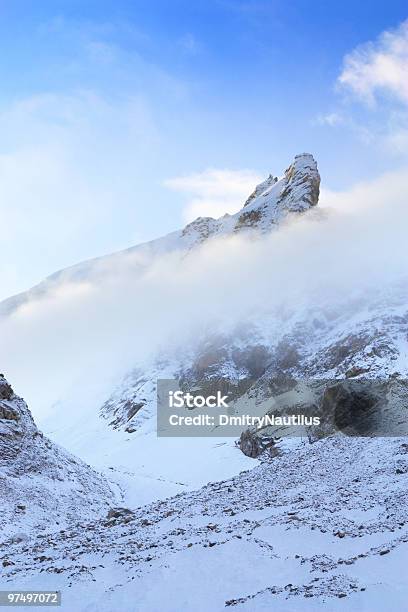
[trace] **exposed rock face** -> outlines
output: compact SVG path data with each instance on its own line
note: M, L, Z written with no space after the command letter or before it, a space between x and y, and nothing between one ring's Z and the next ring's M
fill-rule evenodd
M308 434L309 440L313 442L325 437L339 432L350 437L361 436L399 437L408 435L408 424L406 416L408 409L408 380L393 377L372 380L362 377L354 379L349 379L325 381L318 389L318 397L314 412L320 416L320 426L309 427Z
M266 449L270 449L274 446L275 442L273 436L264 436L256 434L250 430L245 430L241 435L239 440L238 445L241 451L247 456L252 458L256 458L260 456Z
M1 540L18 530L37 528L51 528L57 525L63 525L70 519L95 515L105 512L111 503L113 495L107 482L86 464L54 444L38 430L25 401L15 394L3 375L0 375L0 518Z
M13 395L13 391L11 387L7 382L2 374L0 374L0 400L9 400L11 399Z
M15 462L19 456L24 450L24 443L40 435L36 427L29 411L24 401L16 396L8 382L5 379L3 375L0 375L0 467L11 464L11 462Z
M294 212L300 212L317 205L320 193L320 176L317 168L317 164L312 155L306 153L296 156L294 162L289 166L285 172L285 177L286 184L281 193L279 199L279 204L285 202L285 207Z

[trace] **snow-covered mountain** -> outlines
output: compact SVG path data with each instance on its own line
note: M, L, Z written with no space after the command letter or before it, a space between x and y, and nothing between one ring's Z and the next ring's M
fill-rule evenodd
M25 401L16 395L4 377L0 375L0 537L2 541L11 536L18 540L28 540L28 535L41 531L50 531L64 527L72 521L105 513L112 503L114 495L107 481L81 460L68 453L42 434L37 428Z
M368 385L372 398L386 400L386 425L407 423L408 331L407 277L393 277L384 285L360 283L341 293L328 290L312 300L302 300L301 290L280 302L278 281L262 294L261 307L243 309L244 316L222 320L220 325L202 326L189 343L161 342L142 343L146 322L137 318L137 302L147 298L137 280L162 274L161 262L187 266L186 283L202 277L194 266L215 254L216 267L224 271L223 249L232 235L254 244L278 241L284 229L301 220L317 221L319 239L326 231L327 217L318 212L320 177L312 155L298 155L280 179L271 175L254 190L238 213L217 219L201 218L163 238L59 271L31 290L0 303L0 331L26 325L26 314L35 313L42 325L48 326L48 308L68 293L68 309L56 311L60 318L48 360L61 359L64 383L52 397L53 408L43 421L48 435L93 466L118 486L113 498L104 479L39 434L26 407L4 380L0 405L5 407L0 425L15 436L0 437L6 459L5 485L8 497L4 523L10 524L21 511L16 507L19 489L41 492L42 506L25 525L28 541L10 543L1 553L4 581L11 588L39 588L37 560L41 558L41 588L64 590L66 610L133 610L135 599L143 612L198 609L207 612L233 607L244 610L382 610L385 598L395 610L404 610L407 592L398 569L407 559L406 507L407 439L333 436L330 426L304 432L306 437L283 441L269 453L262 453L261 435L249 430L239 450L233 438L157 438L156 425L157 378L174 378L197 390L222 379L240 382L234 404L247 403L267 413L269 397L295 392L298 407L312 402L323 417L328 403L340 402L343 387L354 404L355 382ZM98 316L95 302L106 294L106 277L121 277L125 268L125 285L138 287L125 319L115 314L128 294L114 290L108 304L118 331L123 323L131 345L143 345L136 359L125 359L115 371L111 365L121 360L120 344L106 344L106 366L92 354L83 377L74 377L64 356L69 337L59 332L65 325L76 336L77 295L87 295L86 317ZM31 540L38 515L45 518L53 511L64 528ZM8 456L21 436L29 441L22 457L22 473L15 479ZM279 259L262 260L261 276L269 277L275 265L285 272L275 278L289 287L294 281ZM68 501L63 495L58 510L52 509L44 490L62 491L69 481ZM159 292L152 312L182 308L177 301L167 303ZM295 260L292 270L298 268L311 280L309 260ZM315 395L302 394L302 381L313 381ZM239 296L247 294L249 282L243 273ZM88 347L73 343L75 358ZM34 465L34 472L27 478L28 465ZM101 519L101 511L112 509ZM324 256L330 257L330 243ZM330 285L330 273L323 284Z
M205 347L161 348L159 354L147 355L110 382L108 372L101 377L98 370L95 381L70 379L68 363L64 395L52 397L54 405L53 416L41 423L46 432L77 455L115 479L125 492L125 499L135 503L148 502L164 494L170 494L202 485L211 480L230 477L249 465L248 460L237 453L233 439L201 440L184 440L183 444L156 438L156 382L158 378L173 378L198 372L205 376L211 371L219 375L244 376L247 371L259 376L264 372L265 360L269 358L271 347L265 346L266 340L259 337L262 326L247 326L247 338L232 331L229 337L203 337ZM117 277L126 269L126 283L147 273L155 264L175 253L181 260L212 241L239 235L254 239L275 231L283 224L304 214L312 214L318 203L320 180L317 164L311 154L297 155L281 178L270 176L259 185L236 214L223 216L219 219L199 218L181 230L159 239L115 254L82 263L57 273L27 292L11 298L0 304L0 323L11 319L18 326L27 309L46 312L47 302L82 284L103 288L107 276ZM130 320L128 333L138 335L141 325ZM231 362L217 358L226 351L235 354ZM195 457L193 464L185 464L186 452ZM173 462L163 462L162 457L171 451ZM63 355L64 347L58 346L57 353ZM118 293L117 300L126 300ZM71 309L64 316L72 317Z
M365 289L312 304L296 302L282 305L271 300L245 318L222 328L198 334L191 345L162 345L159 350L147 353L110 377L96 368L95 381L69 379L69 366L63 395L53 397L54 414L43 423L47 430L56 440L98 468L112 473L128 493L132 489L131 499L148 502L164 492L172 493L204 484L209 480L231 476L247 464L244 458L237 459L232 439L218 440L220 444L206 440L183 440L182 444L156 439L156 383L158 378L177 378L197 389L211 379L224 378L248 382L240 400L262 405L271 393L270 382L310 379L408 378L408 360L406 283L404 279L391 287ZM318 221L321 232L325 231L326 217L318 212L320 177L315 159L309 154L298 155L280 179L271 175L255 189L238 212L218 219L200 218L180 230L162 238L118 253L79 264L55 274L29 291L0 304L1 321L16 320L28 308L47 311L44 305L69 289L82 286L101 287L101 292L91 299L98 300L105 291L105 278L120 276L126 269L125 286L133 282L176 253L175 266L201 249L203 253L217 240L222 254L222 239L237 235L256 240L261 236L278 237L277 231L292 220L306 217ZM144 323L129 316L126 331L138 343ZM118 292L112 299L114 308L128 297ZM186 468L184 458L187 451L197 459ZM173 451L173 462L163 463L162 456ZM145 478L155 483L146 496ZM69 310L62 314L68 322L72 314ZM115 320L111 324L113 328L121 322ZM64 346L58 348L58 353L64 353Z
M316 162L311 154L298 154L280 179L271 175L257 187L249 197L240 211L233 215L227 214L220 218L200 217L182 229L166 236L131 248L125 251L87 261L55 273L37 286L28 291L0 302L0 315L8 315L29 301L42 299L56 291L64 283L84 280L97 282L101 274L105 274L108 267L112 269L122 266L126 257L131 258L136 256L135 275L146 265L151 265L153 260L175 251L187 251L211 237L224 236L244 232L269 232L291 215L302 213L316 206L319 198L320 178Z

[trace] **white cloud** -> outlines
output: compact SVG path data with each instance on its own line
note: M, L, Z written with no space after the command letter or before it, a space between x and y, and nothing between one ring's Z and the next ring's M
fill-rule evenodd
M314 121L315 125L334 127L341 126L355 134L360 141L367 145L375 147L387 155L407 157L408 150L408 19L395 29L385 31L379 35L377 39L358 46L344 57L342 69L336 81L336 93L347 93L330 112L319 114Z
M408 20L402 23L397 29L383 32L376 42L367 43L357 48L345 57L343 70L338 80L339 84L361 99L370 104L374 104L379 94L387 94L399 102L408 106Z
M184 210L185 221L189 222L200 216L220 217L226 213L232 214L240 209L248 196L263 178L253 170L239 170L217 169L210 168L200 173L195 173L190 175L169 179L164 183L170 189L186 194L190 197Z

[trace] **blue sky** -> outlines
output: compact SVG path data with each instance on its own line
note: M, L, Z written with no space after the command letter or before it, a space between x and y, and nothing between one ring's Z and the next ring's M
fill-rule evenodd
M164 234L181 226L195 212L210 213L235 204L258 178L270 172L280 174L297 152L310 151L317 157L325 189L343 190L406 162L405 135L407 100L399 94L397 76L394 82L365 71L363 75L364 92L359 84L361 62L366 67L382 44L393 59L395 49L377 41L383 31L395 31L407 17L406 1L343 2L195 0L149 1L0 1L0 134L0 214L4 224L1 298L26 288L56 269ZM372 41L358 67L345 68L345 58L361 44ZM399 32L397 41L405 41L405 32Z

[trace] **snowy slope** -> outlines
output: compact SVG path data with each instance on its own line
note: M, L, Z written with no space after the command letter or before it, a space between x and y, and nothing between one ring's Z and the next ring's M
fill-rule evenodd
M288 303L280 304L270 292L260 309L237 321L210 330L204 326L188 346L170 343L140 356L125 367L111 368L115 360L121 362L120 344L106 345L115 353L94 362L81 378L66 372L64 392L52 398L54 405L42 423L48 435L116 482L116 498L109 497L104 480L79 461L69 473L70 456L50 442L34 448L44 468L29 479L46 502L25 525L24 542L8 541L0 552L2 583L8 588L63 589L64 610L131 610L176 612L193 609L204 612L226 609L296 611L311 610L383 610L385 601L392 610L405 610L408 592L401 570L407 560L407 500L408 448L406 439L328 437L311 445L304 439L284 441L279 455L254 461L239 451L233 438L158 438L156 432L156 379L175 377L197 387L221 376L251 383L239 401L251 400L262 407L275 380L277 388L298 379L394 381L399 394L393 419L407 422L406 383L408 376L408 314L406 278L385 286L358 284L355 291L303 302L301 288ZM83 263L58 273L34 289L1 304L2 322L24 325L24 312L41 312L46 301L83 282L103 290L90 295L89 317L97 311L92 300L103 296L106 275L119 276L126 267L125 283L155 272L154 264L171 259L173 266L194 258L194 253L217 242L216 265L223 271L222 247L229 236L240 234L255 240L273 231L272 239L279 239L279 229L293 218L314 218L321 180L311 155L297 156L281 179L270 176L254 190L239 212L219 219L199 218L179 232L121 253ZM125 294L117 292L109 306L116 314L115 326L125 325L132 344L142 343L145 321L116 315ZM17 480L10 479L10 464L5 469L7 496L5 523L10 527L19 513L11 512L28 462ZM75 291L60 327L71 324L73 337L78 314ZM48 532L36 538L36 517L53 515L60 513ZM52 507L44 489L59 491L68 480L69 495ZM57 336L47 359L65 354ZM99 516L114 504L131 508ZM268 275L275 261L262 261L264 275ZM181 304L164 302L157 309L179 308ZM37 432L30 416L26 418L28 432ZM17 407L27 414L25 404L17 398ZM194 287L194 268L187 278ZM48 325L45 305L42 323ZM324 234L324 216L318 229ZM309 262L294 262L303 269ZM290 286L291 277L280 280Z
M132 610L177 612L194 609L201 612L218 612L226 608L255 611L272 609L281 612L366 610L381 612L385 604L392 610L405 610L408 588L403 570L408 560L408 507L407 503L408 445L401 439L355 439L331 437L311 445L301 443L272 460L229 480L211 484L198 491L181 495L131 511L119 512L104 520L73 524L70 529L50 536L46 535L24 544L14 544L1 553L3 588L31 588L62 589L64 610L92 611ZM41 566L41 579L38 574L38 558Z
M100 515L112 504L115 497L107 481L81 460L68 453L45 437L37 428L24 400L17 396L2 375L0 375L0 537L1 541L14 533L18 539L26 540L27 534L57 529L80 517L87 518Z

